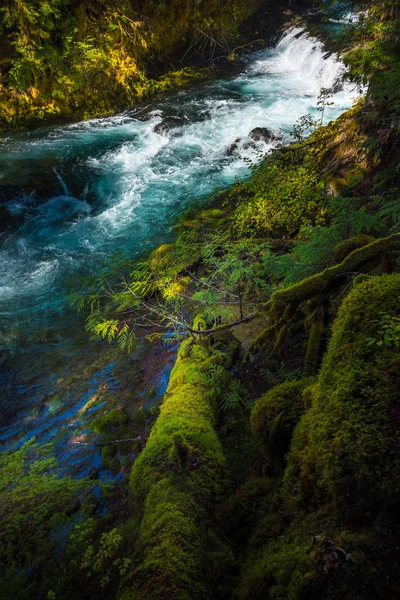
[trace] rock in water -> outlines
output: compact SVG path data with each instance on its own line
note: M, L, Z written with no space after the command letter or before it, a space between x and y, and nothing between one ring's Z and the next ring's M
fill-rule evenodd
M170 116L163 118L164 119L153 127L154 132L161 135L168 133L170 130L183 125L185 121L185 119L181 117L177 116Z
M256 142L262 141L266 143L270 143L270 142L281 138L272 131L267 128L263 127L255 127L249 134L249 138Z
M238 138L227 148L226 153L227 156L231 156L235 153L239 152L241 150L246 150L250 148L256 148L254 141L248 138Z

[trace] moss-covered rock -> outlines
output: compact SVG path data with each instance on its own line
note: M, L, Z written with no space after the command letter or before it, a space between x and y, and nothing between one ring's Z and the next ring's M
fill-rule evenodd
M107 412L106 412L98 416L92 423L92 428L95 432L100 433L111 433L118 430L122 426L127 424L129 420L129 416L125 410L117 408Z
M293 498L293 485L297 490L296 499L302 503L329 504L329 510L336 510L343 517L358 521L371 520L388 502L397 501L400 488L399 459L395 452L395 441L399 424L395 416L398 401L400 354L396 347L371 343L380 327L380 312L398 315L400 291L400 275L372 277L356 286L344 301L334 325L332 337L319 378L319 388L312 406L301 422L296 432L286 475L288 497Z
M274 481L266 477L251 477L223 502L218 507L216 512L218 523L223 529L224 533L236 544L242 545L246 543L255 523L256 522L270 512L271 507L270 496L274 491Z
M264 600L268 599L281 600L298 600L308 598L306 590L309 582L313 575L312 569L313 565L309 552L311 541L299 535L294 537L289 541L276 539L271 541L268 545L253 551L244 566L239 584L234 593L234 597L243 600Z

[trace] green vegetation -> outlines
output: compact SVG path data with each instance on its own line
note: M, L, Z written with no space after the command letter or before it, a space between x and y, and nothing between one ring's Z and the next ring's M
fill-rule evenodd
M68 526L94 487L94 483L86 479L76 480L69 477L59 477L57 473L57 461L52 455L51 446L38 446L32 441L27 443L18 451L0 454L0 516L2 525L0 533L0 586L2 597L30 598L37 588L38 583L44 583L51 570L48 564L63 539L63 528Z
M239 205L236 211L235 218L239 230L243 235L246 231L266 236L270 233L281 236L290 236L297 232L301 226L323 224L326 211L324 185L323 181L318 179L317 170L313 164L313 157L308 155L302 160L292 165L292 159L288 160L283 157L278 160L267 161L256 171L250 181L236 186L234 193L239 199ZM247 202L240 201L243 197Z
M229 42L237 36L237 27L254 9L258 2L243 3L236 0L229 0L221 4L215 0L204 0L200 3L177 0L149 0L113 2L109 1L49 0L6 0L0 8L0 32L2 39L0 50L0 127L19 125L52 117L89 118L128 108L144 97L174 85L180 85L200 74L185 67L158 78L161 73L169 71L172 58L178 63L188 50L201 49L205 60L212 59L218 46L218 53L230 54Z
M121 467L114 442L121 441L121 452L135 454L127 495L116 502L117 510L103 521L93 505L92 482L53 476L54 463L45 450L29 445L16 453L3 455L0 512L5 526L0 535L1 586L13 597L86 598L107 597L125 600L305 600L393 600L400 595L398 559L400 479L398 395L400 366L400 242L399 3L367 1L352 4L363 13L340 42L351 79L369 84L367 96L333 123L323 124L326 90L321 95L319 122L304 118L295 129L292 143L269 154L248 178L183 217L176 227L176 242L161 246L134 264L113 261L78 304L91 334L116 343L129 356L142 336L181 345L159 413L115 405L92 421L92 429L101 435L103 462L116 473ZM1 101L6 122L54 112L67 114L75 101L88 115L113 109L116 95L126 104L149 89L145 68L151 60L160 65L178 48L184 50L201 24L232 34L245 12L241 2L185 4L185 10L176 2L145 2L136 15L129 1L114 8L106 2L91 6L70 2L66 19L64 2L10 2L2 10L7 56L2 73ZM57 545L57 527L63 526L64 545ZM69 571L79 571L82 579L73 583ZM348 10L332 1L326 10ZM58 549L56 566L47 563Z
M252 411L251 418L251 423L253 431L260 444L265 450L268 457L278 457L282 461L289 450L290 444L294 430L302 415L306 409L302 396L305 388L310 382L305 379L298 381L289 381L281 384L274 387L263 396L257 400Z
M294 432L280 491L286 523L272 536L262 532L263 520L256 527L256 536L264 535L265 545L251 551L243 570L239 598L321 598L357 597L380 598L395 598L399 589L395 572L396 562L392 545L398 534L395 518L399 495L399 460L395 441L399 425L394 414L397 398L397 377L399 354L390 347L367 346L366 340L375 327L374 318L382 304L395 314L399 309L400 276L396 274L369 278L355 286L343 303L333 326L332 337L313 394L311 407L301 418ZM273 389L275 402L288 403L285 385ZM253 413L254 422L258 425L263 404L269 399L267 395ZM385 580L377 576L378 571L386 574Z
M131 486L135 495L143 504L143 515L138 539L132 583L121 596L123 600L172 597L182 600L211 598L210 582L206 580L207 566L211 559L206 555L217 551L220 544L208 535L206 524L208 512L221 492L225 470L225 461L220 443L214 428L216 421L216 393L212 382L206 375L211 366L223 364L223 356L217 351L212 352L200 345L187 341L182 345L159 416L144 450L134 464L131 475ZM222 375L228 384L229 372L222 370Z
M388 312L396 315L399 308L400 276L396 274L369 278L355 286L343 303L333 326L331 339L318 379L318 389L311 408L303 422L296 431L285 479L285 484L296 501L310 505L328 502L330 515L338 512L343 523L368 520L378 514L383 504L391 503L392 489L400 483L395 469L397 461L393 443L395 435L395 422L391 417L396 401L396 373L400 356L391 346L369 346L365 339L376 329L375 318L383 304ZM296 480L297 493L293 494L292 478ZM358 443L353 450L354 438ZM397 495L394 489L393 498Z

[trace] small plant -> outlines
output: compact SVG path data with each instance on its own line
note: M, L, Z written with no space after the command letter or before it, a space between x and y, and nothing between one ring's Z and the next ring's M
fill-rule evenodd
M268 382L268 384L272 387L284 382L289 381L293 381L301 379L303 375L303 371L300 367L289 371L285 368L285 364L283 362L277 370L273 371L267 368L261 368L260 371L261 378Z
M373 321L379 328L376 333L376 337L369 337L367 340L369 346L374 345L400 348L400 317L394 316L383 311L379 311L380 318Z
M222 395L218 404L220 409L224 412L233 411L237 409L245 403L247 396L247 391L243 384L239 380L232 379L226 392Z

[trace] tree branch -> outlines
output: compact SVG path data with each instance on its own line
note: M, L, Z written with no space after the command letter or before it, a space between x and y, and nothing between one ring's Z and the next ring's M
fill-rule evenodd
M189 332L195 335L211 335L229 329L233 327L249 321L259 316L258 313L254 313L247 316L232 322L215 327L215 328L203 330L196 330L189 327L187 328Z

